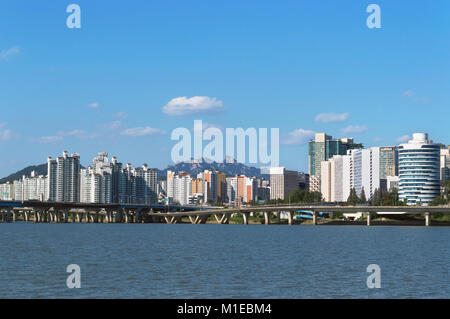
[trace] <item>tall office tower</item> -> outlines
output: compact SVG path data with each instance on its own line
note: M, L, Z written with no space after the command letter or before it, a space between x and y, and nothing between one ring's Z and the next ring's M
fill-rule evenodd
M408 205L415 205L417 204L428 205L432 200L440 195L440 146L428 139L428 134L424 133L414 133L412 139L407 143L399 145L399 196L400 200L406 200Z
M450 179L450 146L447 146L449 147L445 149L441 149L440 156L440 177L442 182Z
M322 196L326 202L343 202L347 201L350 191L350 156L346 155L335 155L327 161L323 161L321 164L321 172L322 176L321 181L321 190Z
M376 190L381 188L386 189L386 179L382 180L380 178L380 147L371 147L373 148L365 149L349 150L348 153L350 157L349 172L344 172L344 175L349 174L350 176L350 188L354 188L359 197L364 189L366 199L371 198Z
M298 187L303 190L309 190L310 188L310 175L305 173L299 173L298 178Z
M158 173L157 169L149 169L147 164L143 164L142 168L137 168L133 170L133 174L135 178L136 186L136 204L148 204L155 203L158 198Z
M65 202L79 202L80 198L79 189L80 191L80 157L76 152L69 156L67 151L64 151L62 157L58 157L54 161L50 156L48 159L48 201Z
M310 191L320 191L321 163L322 161L326 161L334 155L343 155L347 154L347 151L353 149L358 149L363 148L363 145L354 143L353 139L351 138L334 139L324 133L315 133L315 139L309 142L309 155L308 159L309 163L309 173L310 177L315 176L313 179L315 183L310 183ZM319 181L319 183L315 182Z
M206 185L207 197L205 197L208 201L213 202L213 203L218 201L218 190L219 186L218 177L219 176L218 172L207 170L206 169L203 173L203 178L206 183L207 181Z
M298 171L293 171L287 170L283 167L270 167L270 185L271 189L270 194L270 199L273 200L279 199L284 200L288 195L292 191L298 188Z
M398 174L398 152L397 147L394 146L390 147L391 146L387 146L385 147L380 147L380 178L383 179L387 179L387 176L397 176Z
M218 190L217 194L218 198L218 202L222 202L221 203L225 202L227 189L226 182L226 174L223 172L218 172Z

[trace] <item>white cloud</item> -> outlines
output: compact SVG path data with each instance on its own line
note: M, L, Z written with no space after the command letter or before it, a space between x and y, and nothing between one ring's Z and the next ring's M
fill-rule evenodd
M195 96L190 98L184 97L178 97L171 100L168 104L163 107L163 112L169 115L174 116L179 116L183 115L201 113L219 110L223 109L224 105L222 101L206 96Z
M113 117L125 119L128 118L128 114L124 112L119 112L114 114L113 113Z
M12 131L8 129L5 130L1 131L0 132L0 140L5 141L7 141L11 139L12 135Z
M315 119L316 122L328 123L335 122L339 122L346 121L349 117L349 113L321 113L316 116Z
M93 102L93 103L88 104L88 107L93 108L97 108L101 105L97 102Z
M55 143L60 141L64 139L63 138L62 136L43 136L45 137L40 137L38 140L38 142L44 144Z
M6 127L6 123L0 123L0 141L7 141L11 139L12 137L12 132L11 130L4 128Z
M299 145L307 143L310 140L314 137L315 133L314 131L301 129L297 129L297 130L291 132L287 134L287 136L282 140L282 144L289 145Z
M348 126L342 130L342 133L345 134L358 134L366 132L368 129L368 127L367 126L359 125L350 125Z
M409 99L415 102L420 102L425 103L429 101L429 99L428 98L418 97L415 91L411 90L408 90L402 93L402 97L408 98Z
M20 53L20 48L17 46L15 46L8 49L0 51L0 59L3 60L7 60L12 56L16 54Z
M402 136L398 138L397 137L397 142L400 143L405 143L412 139L413 138L409 135L404 135Z
M98 125L97 126L97 127L103 130L107 130L112 131L110 130L115 130L121 127L122 125L121 121L113 121L111 122L106 123Z
M55 135L62 137L66 137L66 136L70 137L74 137L83 139L96 137L98 135L94 134L90 134L84 130L74 129L75 130L65 131L60 131Z
M130 128L126 129L121 132L121 135L134 137L152 135L162 135L166 134L166 132L162 130L148 126L144 127L142 127Z

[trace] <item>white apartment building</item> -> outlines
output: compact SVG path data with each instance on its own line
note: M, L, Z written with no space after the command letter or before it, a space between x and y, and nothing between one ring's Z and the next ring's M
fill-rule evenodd
M346 202L350 194L350 191L353 187L359 197L363 189L367 200L371 198L376 190L386 186L381 184L380 171L380 147L373 147L368 149L359 149L349 150L347 155L335 155L327 161L322 161L321 166L321 192L326 202Z
M440 175L441 181L446 181L450 179L450 145L449 147L445 149L441 149L440 156Z
M74 152L70 157L67 151L63 151L63 156L57 157L54 161L51 156L48 159L48 172L47 197L47 201L66 202L80 202L80 155Z
M167 197L174 202L183 205L188 205L192 191L192 180L189 174L183 173L176 174L171 171L167 171Z
M321 166L321 190L322 196L326 202L343 202L347 200L350 193L350 156L340 155L335 155L327 161L322 161Z

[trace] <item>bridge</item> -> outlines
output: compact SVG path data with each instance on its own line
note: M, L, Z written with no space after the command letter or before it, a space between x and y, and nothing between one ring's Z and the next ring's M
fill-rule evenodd
M232 216L242 216L243 224L249 224L249 217L251 213L259 213L264 215L264 221L266 225L270 224L270 215L280 216L281 212L286 214L289 226L293 224L293 219L297 211L310 211L312 215L312 222L316 226L318 218L318 213L358 212L365 213L367 225L371 225L372 215L379 213L396 213L419 214L424 215L425 225L431 226L431 214L450 214L450 206L352 206L330 205L292 205L270 206L258 206L235 208L221 208L197 206L164 205L110 204L73 203L29 201L20 202L16 201L0 201L0 222L12 222L19 221L41 223L41 222L64 223L73 222L78 223L82 222L91 223L161 223L176 224L187 218L193 224L205 224L208 218L214 217L218 224L228 224Z

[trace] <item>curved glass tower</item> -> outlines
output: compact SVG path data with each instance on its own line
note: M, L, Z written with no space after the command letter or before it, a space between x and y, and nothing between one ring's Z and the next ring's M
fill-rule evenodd
M415 133L412 140L399 146L399 198L402 200L406 199L408 205L427 205L440 194L440 146L428 139L428 135L424 133Z

